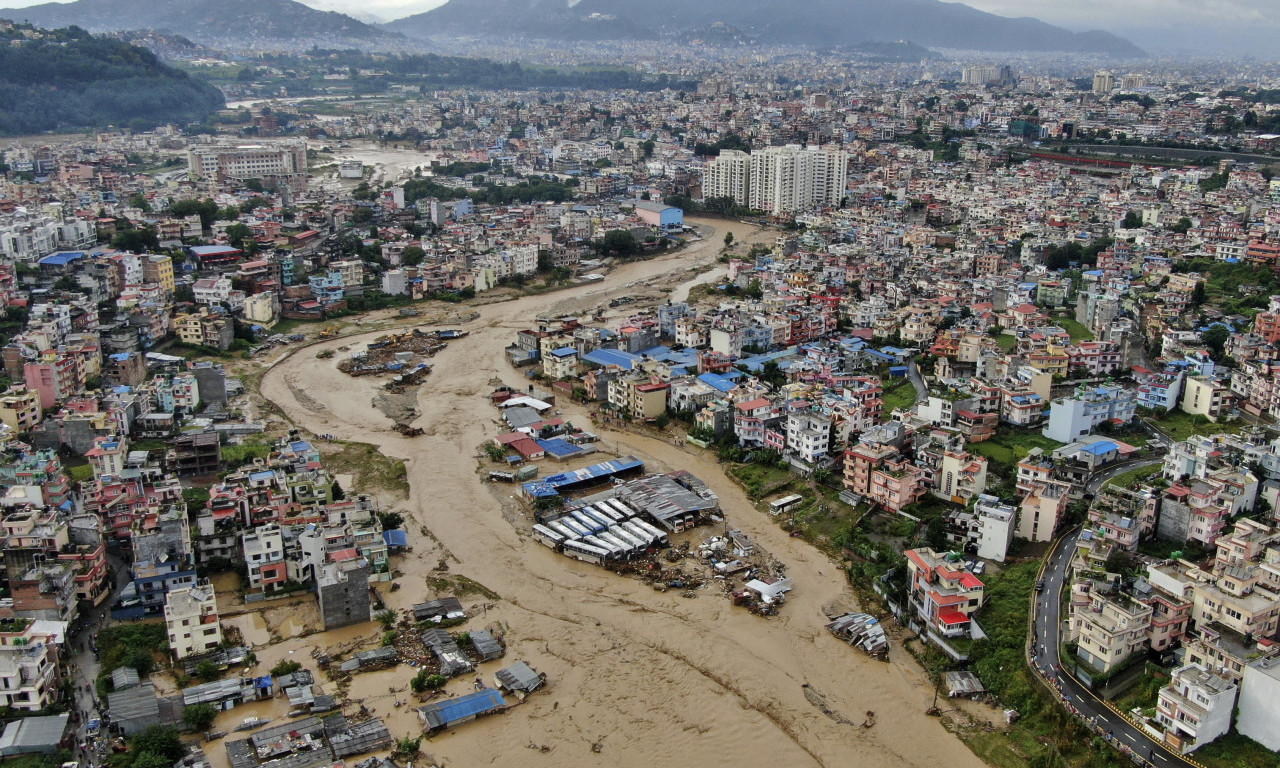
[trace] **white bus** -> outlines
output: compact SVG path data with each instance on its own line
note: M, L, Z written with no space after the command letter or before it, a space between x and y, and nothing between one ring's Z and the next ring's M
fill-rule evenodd
M609 558L610 553L593 545L580 541L566 541L563 545L563 552L568 556L581 561L600 564Z
M804 497L798 494L792 494L774 501L770 503L770 510L772 514L776 516L781 514L797 504L803 501Z
M638 517L627 522L638 527L654 536L654 540L658 546L665 547L669 545L667 533L648 522Z
M533 526L533 534L536 540L548 547L554 549L558 549L565 541L566 537L543 525L538 524Z
M582 537L576 531L558 520L546 523L545 527L563 536L565 540L570 540Z

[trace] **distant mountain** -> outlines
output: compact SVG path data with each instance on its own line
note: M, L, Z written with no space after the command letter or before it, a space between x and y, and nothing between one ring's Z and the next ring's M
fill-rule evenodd
M147 129L165 123L202 121L225 104L222 93L213 86L163 64L151 51L119 41L90 35L82 29L36 30L27 24L0 30L0 135L17 135L111 126Z
M1076 33L1029 18L1007 18L983 12L962 4L929 0L734 0L647 0L641 4L628 0L584 0L571 7L567 0L452 0L434 10L391 22L384 27L411 37L427 38L439 35L493 36L567 40L596 39L647 39L688 36L690 30L707 30L718 24L732 28L736 34L763 44L788 44L815 47L841 46L867 40L908 40L923 46L994 51L1028 50L1102 53L1125 57L1143 57L1143 51L1125 39L1100 31Z
M208 44L238 43L244 47L260 47L283 44L287 47L362 46L389 36L386 32L340 13L319 11L292 0L77 0L69 3L48 3L22 8L0 9L0 18L29 22L39 27L54 28L75 25L93 32L147 29L182 35L196 42Z

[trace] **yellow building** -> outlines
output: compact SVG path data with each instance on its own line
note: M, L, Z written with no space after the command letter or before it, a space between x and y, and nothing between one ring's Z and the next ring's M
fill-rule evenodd
M172 261L168 255L146 255L142 260L144 282L157 285L171 294L175 291L176 286Z
M1191 415L1203 415L1215 421L1230 402L1230 391L1228 387L1210 377L1204 376L1189 377L1184 384L1183 395L1180 404L1181 410Z
M32 427L40 421L42 414L38 394L21 387L13 387L0 397L0 421L17 431L24 431Z

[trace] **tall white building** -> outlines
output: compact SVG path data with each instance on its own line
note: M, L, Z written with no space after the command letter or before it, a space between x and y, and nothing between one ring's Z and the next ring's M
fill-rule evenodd
M845 151L788 145L752 151L749 155L741 151L725 150L704 168L703 198L732 197L738 204L773 213L802 211L817 205L838 205L843 197L847 179L848 155Z
M263 179L274 179L305 187L307 168L306 145L301 141L282 141L271 144L230 146L220 145L195 145L188 149L188 169L191 180L212 179L222 183L229 180L242 181L252 178Z
M798 145L789 145L782 147L772 147L751 152L749 206L754 209L780 213L805 210L815 205L826 204L838 205L843 196L847 178L848 154L840 150L829 151L814 147L803 148Z
M198 585L170 590L166 596L165 615L170 647L177 659L208 653L218 648L222 641L222 637L214 590L207 581L201 581Z
M719 156L709 161L704 170L702 189L704 198L717 198L732 197L739 205L746 205L748 201L751 164L751 157L748 153L738 150L722 150Z

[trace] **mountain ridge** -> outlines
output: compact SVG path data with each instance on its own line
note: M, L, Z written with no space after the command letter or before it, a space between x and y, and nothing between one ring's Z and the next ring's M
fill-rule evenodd
M152 30L182 35L197 42L216 43L238 40L250 42L273 41L310 45L316 43L371 43L391 37L391 33L337 12L317 10L294 0L78 0L68 3L48 3L20 8L0 8L0 18L28 22L43 28L77 26L92 32L113 32L135 30Z
M928 0L809 0L801 5L778 0L706 0L694 4L684 0L649 0L639 8L626 0L583 0L571 7L567 0L450 0L437 8L383 24L384 28L418 39L441 35L522 37L557 40L614 39L660 39L721 23L741 30L762 44L785 44L812 47L839 46L865 40L908 41L925 47L998 51L1031 50L1106 54L1123 57L1146 56L1133 42L1104 31L1072 32L1028 17L1010 18L987 13L962 4Z

